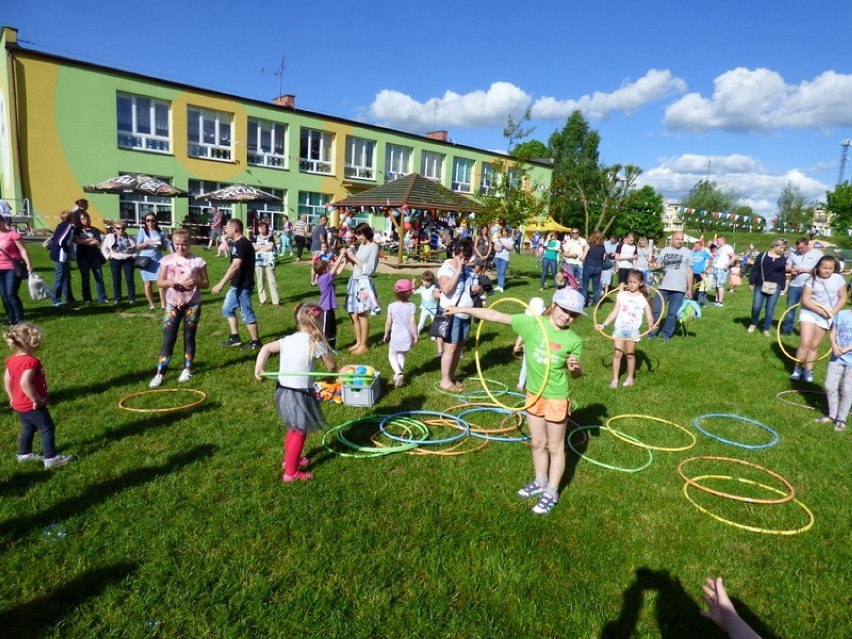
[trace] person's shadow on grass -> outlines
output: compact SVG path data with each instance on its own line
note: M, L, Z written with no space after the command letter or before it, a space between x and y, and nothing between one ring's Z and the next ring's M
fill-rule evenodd
M619 617L615 620L607 623L602 630L600 639L630 639L634 635L646 592L656 592L655 615L660 639L722 639L728 637L713 622L701 616L699 606L685 590L679 579L673 577L665 570L656 571L645 567L636 570L636 577L623 594L622 608ZM741 617L764 639L781 639L769 628L740 600L732 599L735 606Z
M559 490L560 493L571 484L582 455L587 450L591 435L599 436L599 428L585 428L578 430L578 426L598 425L604 421L608 413L606 406L602 404L592 404L580 408L570 414L566 436L566 464ZM571 446L567 445L570 438Z
M4 636L22 639L33 639L44 636L50 629L72 614L74 610L102 593L114 584L124 581L139 568L138 563L124 562L91 570L72 580L63 586L33 600L0 611L0 625L4 630Z

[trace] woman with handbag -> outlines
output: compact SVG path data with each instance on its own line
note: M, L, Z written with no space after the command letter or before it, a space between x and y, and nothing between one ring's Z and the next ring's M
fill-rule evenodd
M135 303L135 292L134 265L135 243L126 233L126 226L124 220L113 223L113 232L107 235L102 246L102 252L109 264L113 285L113 305L118 305L122 300L122 285L121 278L123 273L127 289L128 300L131 305Z
M108 302L103 276L102 266L106 261L101 251L102 237L100 231L91 225L91 218L87 212L80 212L79 221L75 226L74 241L76 245L77 263L81 278L82 297L83 303L92 303L90 274L94 279L99 303Z
M377 298L373 277L378 265L379 257L379 246L373 241L374 235L372 227L365 223L360 223L353 229L359 245L356 253L353 246L349 250L341 252L340 258L353 264L353 272L347 287L347 311L351 316L356 342L348 350L354 355L359 355L368 351L369 327L369 316L381 313L381 307Z
M438 284L441 293L439 311L432 324L429 335L442 339L442 344L440 389L454 393L460 393L463 389L455 374L459 361L463 344L470 330L471 319L469 315L463 312L448 316L442 316L442 309L453 307L464 309L474 307L473 295L478 295L481 291L474 272L468 265L474 253L473 243L470 238L463 238L454 247L452 257L444 262L437 274Z
M155 310L153 291L154 282L157 282L160 268L160 261L163 257L163 249L167 244L167 238L159 227L156 215L149 212L144 217L144 225L140 230L136 243L136 250L138 254L135 260L135 266L140 269L140 273L143 281L145 295L151 312ZM164 295L164 289L159 289L160 307L165 310L166 305Z
M29 255L19 233L7 225L5 218L0 217L0 294L6 314L5 325L15 325L23 321L23 305L18 293L22 279L27 278L32 269Z
M770 335L769 331L777 301L786 283L786 260L785 253L787 246L786 240L777 237L772 243L770 249L757 257L749 278L749 289L753 291L753 300L750 325L747 332L751 333L755 331L759 322L761 310L765 309L762 332L766 336Z

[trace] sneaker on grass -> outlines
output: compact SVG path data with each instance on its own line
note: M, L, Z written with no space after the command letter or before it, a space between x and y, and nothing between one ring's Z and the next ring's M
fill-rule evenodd
M237 336L229 336L228 339L222 342L222 346L229 347L238 347L242 345L241 339Z
M43 456L39 454L33 453L29 453L27 454L21 454L17 455L17 461L20 463L32 461L43 461Z
M161 373L156 373L149 384L149 388L158 388L162 384L164 377Z
M57 455L55 456L44 460L43 462L46 469L51 469L59 467L64 465L68 463L73 460L73 455Z
M558 497L548 492L541 493L541 495L536 505L532 509L532 513L540 515L546 515L550 513L558 502Z
M186 368L182 370L182 371L177 381L180 383L188 382L192 379L193 375L192 371Z
M261 341L257 340L252 340L247 344L242 346L240 350L247 351L255 351L259 350L262 346Z
M534 496L544 493L545 488L540 485L537 480L534 480L529 483L517 491L517 495L524 499L528 499Z

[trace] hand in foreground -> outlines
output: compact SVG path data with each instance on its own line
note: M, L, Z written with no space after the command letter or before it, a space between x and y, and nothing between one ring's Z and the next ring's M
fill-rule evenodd
M709 611L700 611L701 615L712 620L733 639L760 639L759 635L753 631L750 626L743 621L735 609L727 594L721 576L714 580L707 578L706 583L703 587L703 598L709 607Z

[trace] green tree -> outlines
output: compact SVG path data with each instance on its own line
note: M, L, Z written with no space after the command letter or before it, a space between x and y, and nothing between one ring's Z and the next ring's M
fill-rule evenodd
M852 185L848 182L835 186L834 191L827 193L827 202L826 209L831 215L831 226L833 230L839 233L848 234L852 226Z
M534 146L521 142L534 131L534 127L527 127L531 114L529 108L518 121L511 114L503 133L507 141L507 148L513 152L510 159L496 161L491 164L494 171L490 188L487 193L475 195L475 199L483 206L484 210L477 215L477 224L487 224L499 219L514 228L525 224L529 221L543 217L547 203L540 185L534 184L530 181L528 173L530 154L536 150Z
M551 185L550 214L557 221L567 226L579 226L587 235L590 230L589 224L591 217L589 207L585 204L588 200L611 190L614 185L606 183L599 162L600 134L591 128L581 112L577 110L572 113L562 130L554 132L549 139L549 146L554 164Z
M638 236L659 239L664 234L664 225L662 221L663 205L663 197L650 186L646 185L640 189L631 191L620 201L618 214L614 219L611 231L619 235L623 235L629 231L633 231Z
M516 146L508 152L514 157L524 157L528 159L542 159L551 157L551 152L547 145L537 139L533 139L516 145Z
M739 196L735 190L731 189L726 190L719 187L715 181L701 180L694 186L681 201L681 206L701 211L714 212L732 212L739 202Z
M813 218L813 206L807 206L805 198L801 193L800 188L789 181L777 200L778 210L777 220L787 226L791 226L798 225L803 227L811 225Z

